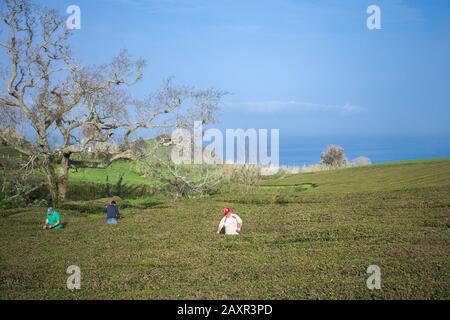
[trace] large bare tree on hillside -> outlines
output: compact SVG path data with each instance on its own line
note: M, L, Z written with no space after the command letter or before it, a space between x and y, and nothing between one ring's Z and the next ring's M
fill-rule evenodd
M156 132L177 127L189 127L194 120L201 120L205 124L213 121L214 113L224 92L213 89L202 90L174 85L169 79L159 91L142 100L132 99L126 89L142 79L145 62L139 59L135 60L124 50L109 63L98 66L84 66L72 56L69 43L71 32L66 28L64 19L54 10L39 7L26 0L5 0L0 9L0 43L2 59L8 62L3 66L0 96L0 140L25 155L35 157L45 177L53 202L64 199L68 188L70 167L94 167L105 168L115 161L136 158L137 154L132 140L139 129L151 129ZM73 161L73 155L84 153L88 149L103 153L102 162ZM112 139L120 139L121 143L111 144Z

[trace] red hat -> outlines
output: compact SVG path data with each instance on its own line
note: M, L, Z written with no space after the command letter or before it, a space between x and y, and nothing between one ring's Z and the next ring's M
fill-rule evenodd
M230 213L231 212L231 208L225 208L224 211L224 215L226 215Z

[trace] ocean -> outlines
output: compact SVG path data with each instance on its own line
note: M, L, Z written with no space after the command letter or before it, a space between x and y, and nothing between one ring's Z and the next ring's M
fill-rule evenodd
M348 159L350 161L359 156L365 156L371 159L372 163L378 163L405 160L412 160L430 158L450 157L450 134L434 135L420 135L416 134L412 135L353 135L344 135L304 136L284 135L280 131L280 165L285 166L300 166L320 163L320 153L327 148L328 145L334 144L341 145L344 149Z

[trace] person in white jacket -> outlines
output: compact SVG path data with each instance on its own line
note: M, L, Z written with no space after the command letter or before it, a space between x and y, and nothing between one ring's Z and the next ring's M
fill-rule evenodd
M225 231L225 235L238 235L242 228L243 223L241 218L235 213L232 212L231 208L225 208L224 211L224 216L221 220L217 229L217 234L221 234L220 233L224 227Z

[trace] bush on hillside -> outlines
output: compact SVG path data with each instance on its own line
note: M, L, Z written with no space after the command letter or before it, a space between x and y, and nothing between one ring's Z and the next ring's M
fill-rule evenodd
M330 145L325 151L321 153L321 164L335 168L344 167L347 163L347 161L345 156L345 152L342 146L336 145Z
M355 158L352 162L352 164L355 166L359 166L368 165L372 163L370 159L369 158L364 156L362 156Z
M225 180L234 183L241 184L247 186L251 186L256 184L260 179L261 181L261 176L260 172L262 167L255 165L244 165L230 164L226 164L222 166L222 172Z

